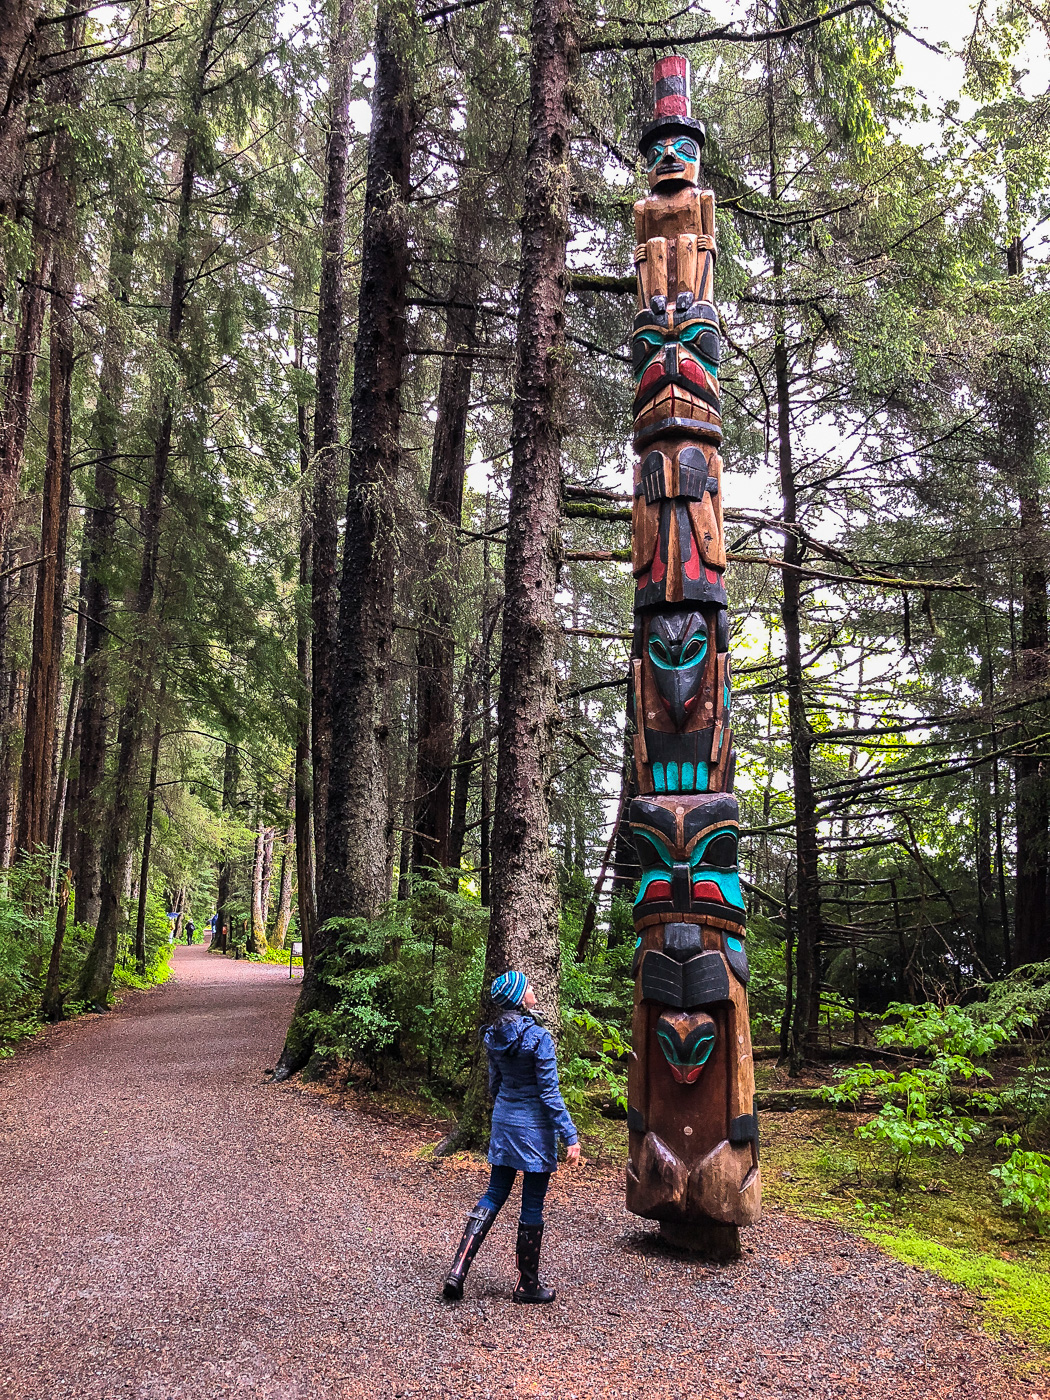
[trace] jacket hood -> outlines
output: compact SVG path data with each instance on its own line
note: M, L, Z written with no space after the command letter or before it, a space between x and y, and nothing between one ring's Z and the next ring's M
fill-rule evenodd
M513 1012L501 1017L486 1029L483 1037L486 1048L491 1052L512 1055L517 1054L526 1031L536 1023L531 1016Z

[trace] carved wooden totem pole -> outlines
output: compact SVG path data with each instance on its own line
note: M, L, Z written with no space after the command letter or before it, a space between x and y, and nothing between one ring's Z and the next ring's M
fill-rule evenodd
M639 307L633 329L635 471L631 562L636 582L629 717L633 722L638 797L631 803L630 822L642 875L633 914L637 933L635 1010L629 1076L627 1208L659 1222L668 1238L726 1256L739 1252L738 1227L757 1219L761 1197L744 937L745 912L737 871L738 805L734 797L729 632L724 575L718 316L713 301L716 252L713 192L698 188L705 128L690 116L688 60L670 55L655 64L655 116L641 136L651 192L634 206Z

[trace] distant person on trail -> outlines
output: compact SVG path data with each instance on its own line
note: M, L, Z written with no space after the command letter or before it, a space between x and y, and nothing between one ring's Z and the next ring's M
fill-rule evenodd
M518 1303L551 1303L556 1293L541 1283L538 1274L543 1231L543 1205L552 1172L557 1169L557 1137L567 1144L567 1164L575 1167L580 1157L578 1134L560 1093L555 1046L551 1034L526 1013L538 1005L536 996L523 972L509 971L496 978L491 987L491 1002L505 1009L482 1037L488 1054L490 1094L494 1097L489 1155L492 1175L486 1192L470 1215L443 1290L445 1299L456 1302L462 1298L465 1277L476 1254L511 1191L517 1171L524 1172L516 1254L519 1279L511 1298Z
M194 942L195 925L191 918L186 923L186 941L188 945Z

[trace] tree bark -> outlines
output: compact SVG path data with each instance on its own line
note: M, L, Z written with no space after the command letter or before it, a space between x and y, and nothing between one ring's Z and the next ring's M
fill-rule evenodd
M68 805L70 764L79 736L77 724L79 713L79 697L82 684L85 626L82 612L78 617L74 647L74 663L66 709L66 716L56 768L56 780L53 794L48 846L56 854L52 883L53 893L57 893L59 866L68 866L71 849L71 825L66 819Z
M797 1074L814 1038L819 1012L822 921L819 875L817 814L812 772L813 735L806 712L803 680L800 595L802 551L796 529L798 519L792 443L788 347L783 313L775 312L774 363L779 476L781 491L785 566L782 570L781 622L784 632L785 687L787 694L795 816L796 857L795 952L794 1006L791 1024L790 1064L792 1074ZM779 196L772 66L767 53L770 66L768 110L769 172L769 199L775 204ZM773 258L773 277L776 288L782 286L783 266L780 248L776 245Z
M57 897L55 931L49 961L40 1013L43 1020L56 1021L63 1018L63 997L61 991L61 962L68 919L69 899L71 890L70 881L67 874L61 881Z
M157 420L147 500L141 516L143 555L137 590L130 611L137 630L129 666L128 689L118 725L118 754L113 801L102 842L100 910L94 938L78 984L78 998L99 1008L106 1004L117 952L123 874L127 866L129 829L134 803L134 778L148 716L146 697L149 683L151 640L148 617L154 602L165 492L172 445L176 399L170 389L164 393ZM190 286L190 240L192 205L198 165L204 151L201 143L205 129L195 124L189 127L182 165L166 340L170 353L177 358ZM211 0L188 98L189 112L199 112L224 0Z
M85 627L77 774L74 813L76 833L73 855L73 878L78 922L94 927L98 919L100 891L100 845L104 809L103 794L108 736L110 636L110 563L117 536L117 477L115 469L122 415L127 348L123 316L129 300L133 260L142 215L136 200L130 198L119 215L111 250L108 291L112 303L104 334L96 403L90 438L95 461L91 491L86 504L81 569L81 606Z
M311 958L316 914L315 899L315 851L313 821L312 731L311 713L312 699L311 619L310 602L313 529L308 480L310 457L306 404L300 396L297 411L297 424L300 460L300 523L296 653L298 684L296 742L294 761L294 814L298 925L305 966ZM295 355L297 369L303 362L302 331L297 318Z
M311 554L312 580L312 736L313 806L317 882L324 878L327 796L332 750L332 671L338 602L337 573L339 494L339 390L344 309L344 273L347 196L347 169L350 137L351 49L355 0L340 0L330 44L329 91L329 127L326 145L324 202L322 211L321 262L316 351L316 390L313 463L314 479Z
M324 978L324 956L336 936L323 925L336 914L374 918L385 899L389 830L387 693L393 620L393 488L399 465L399 425L406 332L405 302L408 262L406 209L412 133L415 121L410 72L402 49L413 12L405 0L382 0L377 11L372 115L366 183L358 327L348 460L349 476L337 643L332 657L333 739L327 806L324 875L318 877L318 924L315 946L275 1077L283 1078L305 1064L312 1050L313 1033L305 1023L306 1015L332 997Z
M52 151L45 159L44 169L37 186L33 222L34 253L30 273L21 293L18 326L4 387L3 433L0 442L0 544L7 542L20 476L46 308L46 289L50 275L53 246L50 205L55 182L55 165Z
M410 898L412 889L412 855L414 835L412 827L415 807L416 789L416 762L418 739L418 731L416 727L416 677L412 676L410 687L407 719L402 749L404 766L403 770L398 817L401 829L400 836L398 865L397 900L401 902Z
M456 533L462 521L466 433L481 281L480 251L491 186L479 158L480 138L491 109L483 91L470 87L463 140L464 164L457 201L453 272L449 287L442 366L439 383L428 495L429 528L417 647L418 686L416 779L412 864L417 872L429 866L456 869L459 863L450 852L450 812L452 804L455 691L454 669L453 600L459 577L459 541ZM500 9L490 2L479 46L484 53L490 49Z
M40 0L6 0L0 8L0 224L17 221L21 211L24 162L27 132L24 108L31 89L36 48L36 21L41 9ZM6 269L3 251L0 247L0 303L6 290Z
M491 856L491 912L480 1012L482 1025L495 1014L487 991L493 977L510 968L527 973L550 1030L559 1034L560 957L556 871L549 842L549 788L557 707L554 647L560 633L554 609L560 548L561 442L564 430L568 375L565 333L566 259L570 182L569 172L570 82L579 59L570 0L535 0L532 13L529 137L523 191L517 337L498 713L497 769ZM447 1142L463 1145L483 1132L485 1089L478 1059L470 1081L458 1129Z
M266 830L260 823L255 839L251 886L251 916L248 952L254 955L261 956L267 952L266 931L266 912L263 896Z
M1020 733L1040 734L1048 676L1047 543L1039 490L1037 458L1038 442L1037 419L1027 381L1028 365L1004 363L997 374L996 391L999 402L999 447L1007 472L1017 486L1019 506L1018 544L1021 555L1021 654L1018 678L1026 706ZM1049 899L1050 890L1050 791L1044 760L1035 752L1020 750L1015 762L1016 871L1014 949L1018 965L1043 960L1050 956ZM1023 248L1019 237L1008 248L1007 267L1010 277L1023 273Z
M491 827L493 776L492 752L493 736L492 711L492 666L491 662L492 642L499 605L490 599L491 572L489 531L491 527L491 493L486 493L485 522L486 537L483 547L483 596L484 604L482 620L481 686L482 722L479 853L480 875L480 897L482 908L491 907Z
M284 948L291 917L293 882L293 873L295 858L295 826L294 822L287 828L282 844L278 901L273 942L273 946L279 949Z
M141 859L134 945L137 974L144 978L146 971L145 921L147 908L148 888L161 735L161 720L159 715L154 726L148 784L145 821ZM163 685L160 702L163 703Z
M71 478L73 337L72 297L76 264L72 248L73 195L68 171L59 174L52 200L53 234L58 245L53 260L49 344L50 371L47 454L44 478L40 538L40 561L37 566L31 655L15 844L17 852L32 853L47 846L50 833L56 732L61 684L61 663L66 575L66 548ZM55 159L64 166L72 158L68 138L56 140Z
M558 630L554 604L560 545L560 459L568 376L565 346L566 244L568 234L570 81L579 57L568 0L536 0L532 14L530 120L521 223L521 267L518 296L518 351L515 379L498 718L497 770L492 841L492 909L484 983L509 967L528 973L552 1030L558 1027L560 965L556 874L549 842L549 786L557 708L554 658ZM482 996L482 1019L492 1015L487 995Z
M454 877L453 888L458 888L458 876L461 869L466 836L470 789L477 761L479 746L473 738L478 706L477 671L478 667L477 656L471 655L464 666L462 710L460 734L455 753L455 778L449 839L449 867Z
M230 926L229 902L230 898L231 868L228 845L223 843L218 869L215 937L224 952L228 951ZM226 744L224 754L222 804L224 819L235 810L238 776L238 751L234 745Z

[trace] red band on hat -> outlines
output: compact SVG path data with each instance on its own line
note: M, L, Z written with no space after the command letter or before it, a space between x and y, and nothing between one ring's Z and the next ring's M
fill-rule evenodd
M683 55L669 55L656 61L654 68L654 108L657 117L690 115L689 66L688 60Z

